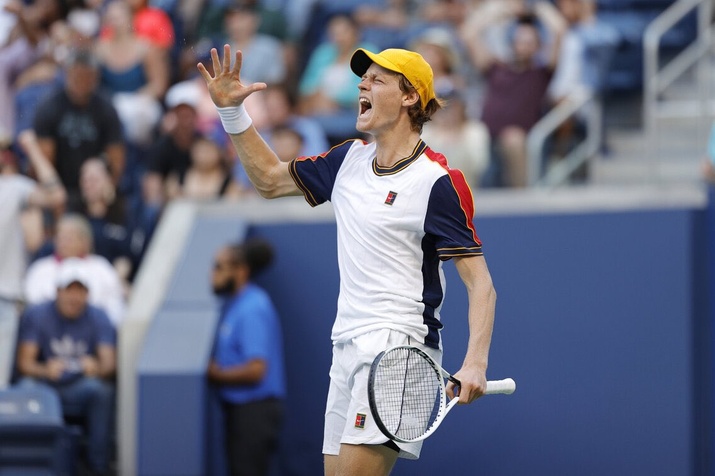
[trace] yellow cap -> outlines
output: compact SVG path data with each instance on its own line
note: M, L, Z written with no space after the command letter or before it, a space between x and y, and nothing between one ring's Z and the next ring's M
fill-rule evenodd
M416 90L420 96L421 104L423 108L428 104L430 100L435 98L433 83L433 73L431 67L419 53L401 49L386 49L379 53L373 53L359 47L353 54L350 61L350 65L353 72L360 77L364 75L371 64L375 63L382 67L391 71L403 74Z

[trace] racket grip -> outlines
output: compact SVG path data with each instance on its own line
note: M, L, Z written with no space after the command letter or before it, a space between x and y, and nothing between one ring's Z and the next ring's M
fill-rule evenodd
M501 380L491 381L487 381L487 387L486 394L512 394L516 389L516 384L514 380L510 378Z

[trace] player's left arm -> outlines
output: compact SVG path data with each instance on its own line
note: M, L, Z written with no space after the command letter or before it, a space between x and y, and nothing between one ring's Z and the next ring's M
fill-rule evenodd
M496 302L496 293L484 255L459 257L453 258L460 276L466 287L468 296L469 341L464 361L460 370L453 375L460 380L459 399L460 404L470 403L485 393L487 381L486 373L494 319ZM447 387L448 396L453 397L454 385L450 381Z

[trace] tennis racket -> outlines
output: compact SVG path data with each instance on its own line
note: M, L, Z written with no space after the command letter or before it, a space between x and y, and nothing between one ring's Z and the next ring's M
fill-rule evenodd
M447 401L445 378L460 387L460 381L447 372L426 353L415 346L397 346L378 354L371 365L368 384L368 396L371 412L379 429L390 439L399 442L414 442L424 440L437 429L447 414L458 402L458 398ZM515 391L516 385L513 379L507 379L487 382L486 394L510 394Z

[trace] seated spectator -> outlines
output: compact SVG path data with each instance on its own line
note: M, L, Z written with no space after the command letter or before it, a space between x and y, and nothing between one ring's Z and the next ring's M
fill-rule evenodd
M433 27L424 31L411 42L410 49L422 55L425 60L430 64L433 72L433 82L435 91L454 92L462 93L466 86L463 74L462 59L459 54L456 44L457 40L450 32L443 28Z
M159 48L135 33L132 26L132 12L129 4L124 0L115 0L108 5L104 14L103 23L112 29L113 34L99 40L95 50L95 54L100 66L100 86L111 98L120 118L128 141L139 146L146 146L153 138L155 129L162 114L161 99L165 94L169 79L168 57Z
M99 71L97 61L93 54L85 50L77 50L66 60L64 84L38 104L38 109L43 113L35 115L34 128L43 153L57 169L60 178L68 193L68 201L71 206L80 202L79 171L82 163L89 158L105 155L110 166L113 182L118 186L123 175L125 160L125 150L121 123L113 105L98 92Z
M132 11L132 19L131 23L135 33L138 37L146 39L164 52L168 54L175 43L175 34L172 21L168 14L161 9L149 5L149 0L117 0L120 1L127 1ZM103 38L111 37L114 33L111 25L105 25L99 35Z
M88 288L92 279L85 271L82 265L70 259L64 261L55 281L56 298L25 310L21 323L17 360L17 369L22 379L19 383L20 387L44 386L56 391L60 399L64 417L80 417L84 419L87 433L87 460L92 474L106 474L109 462L110 448L114 427L114 387L111 381L116 373L116 332L104 311L88 303Z
M302 147L297 156L315 156L327 151L330 147L324 131L318 122L309 117L298 115L295 110L296 106L294 97L284 85L273 85L258 94L262 101L261 108L265 111L263 124L258 127L261 134L269 145L273 146L275 141L274 134L278 128L290 128L298 132L301 138Z
M0 142L9 140L15 136L16 111L14 107L16 90L17 86L15 82L20 75L41 59L47 47L50 25L62 16L60 2L53 0L37 0L29 4L25 4L18 0L6 2L2 8L8 15L13 15L16 21L14 27L7 33L7 44L0 44L0 104L4 105L0 109Z
M359 93L358 88L360 78L354 75L350 68L349 61L356 48L360 47L373 51L377 49L371 45L361 42L361 31L351 15L339 14L330 19L327 31L328 39L320 44L311 55L299 85L299 112L316 120L325 132L331 144L334 145L355 136L356 108Z
M419 19L428 25L440 25L445 28L452 29L458 29L465 19L470 8L481 2L481 0L474 1L446 0L425 0L421 5L419 11Z
M378 2L370 2L357 5L352 14L363 33L363 37L368 41L376 45L378 50L394 47L403 48L407 42L410 29L419 24L418 13L420 9L418 2L407 0L382 0Z
M513 55L512 44L514 25L518 19L531 13L530 4L535 3L528 0L483 0L482 2L469 8L465 19L459 30L459 34L465 44L469 53L469 44L472 39L478 37L475 31L471 37L467 31L477 25L481 32L480 37L485 48L500 61L507 62L511 60ZM482 20L485 16L489 21Z
M549 92L552 98L557 102L567 97L569 92L577 88L586 88L597 94L604 92L606 88L606 78L617 46L620 40L620 35L614 27L600 20L597 15L597 5L595 0L557 0L556 5L569 26L565 33L558 63Z
M173 174L184 175L191 163L190 148L201 135L197 110L200 102L200 92L198 83L192 80L188 80L176 84L169 88L165 97L166 112L163 117L159 136L147 154L147 170L142 178L142 186L143 208L140 216L136 217L139 225L145 232L145 239L148 243L161 213L168 200L166 187L169 176Z
M286 64L283 44L273 36L258 32L260 21L258 6L254 0L234 0L229 4L224 17L224 25L226 36L225 42L231 45L233 51L241 50L243 54L243 61L241 71L241 79L250 82L264 82L268 84L281 83L286 79Z
M273 129L271 136L271 147L281 161L285 162L289 162L297 157L306 155L300 153L304 147L304 143L303 136L295 129L288 126L280 126Z
M169 89L164 99L166 110L161 126L160 132L164 133L171 130L173 126L175 113L174 108L179 104L187 105L193 107L196 115L195 122L195 127L201 134L209 136L215 139L220 137L224 138L226 134L221 124L217 110L211 98L205 81L197 72L188 79L173 84ZM252 107L249 97L245 104L247 108ZM202 54L201 61L204 65L208 62ZM196 70L196 62L192 65Z
M16 76L14 81L15 95L14 111L16 115L15 120L15 138L25 130L32 129L38 105L46 96L62 86L63 76L62 63L77 50L90 48L96 33L92 21L83 19L83 14L73 9L65 20L54 21L49 29L49 34L43 42L43 54L30 66ZM21 159L22 171L28 172L26 158L22 153L21 149L15 148Z
M466 0L383 0L375 4L361 4L354 10L353 14L362 29L365 40L378 45L380 49L395 47L404 47L429 28L443 28L448 31L458 30L465 17L469 6Z
M617 47L620 42L620 35L614 27L600 20L597 15L596 0L557 0L556 5L568 24L568 28L564 37L557 68L549 88L549 95L552 102L558 104L568 100L572 92L587 91L593 93L597 101L601 101L606 93L607 77ZM554 134L552 149L552 154L558 157L564 156L585 138L586 110L582 110L577 115L566 120ZM606 149L604 124L602 124L602 149Z
M505 6L485 11L483 15L475 15L473 21L465 23L462 31L462 37L470 52L472 60L487 80L487 88L481 120L488 126L494 153L493 162L499 172L496 184L512 187L523 187L527 185L528 171L526 143L528 132L541 118L546 108L546 93L559 57L560 40L566 28L565 21L550 3L541 1L535 4L533 12L518 17L510 32L512 50L509 61L503 62L485 46L483 35L489 25L503 21L504 16L513 17L515 12ZM540 59L541 46L546 43L551 45L546 62ZM543 24L550 32L550 43L542 39L540 29Z
M38 304L56 297L56 280L63 261L69 258L78 258L81 265L90 278L89 287L89 302L105 311L114 325L118 326L123 318L125 309L125 295L120 276L109 261L105 258L92 253L93 243L92 229L87 219L78 214L67 214L59 219L53 245L55 254L38 259L29 266L24 283L25 300L30 304Z
M192 49L204 43L215 43L221 41L221 34L216 34L225 30L225 16L231 2L226 0L197 0L193 6L189 5L193 0L187 0L178 8L187 36L187 45ZM299 16L305 16L310 13L310 6L301 6L302 0L281 1L277 2L260 0L237 0L242 4L254 9L258 16L258 22L257 33L275 38L286 46L300 37L295 35L295 23ZM197 14L192 14L188 10L199 7L201 11ZM296 15L295 9L308 8L308 11L302 11ZM195 60L193 64L195 70Z
M128 294L129 286L143 251L144 239L144 233L131 215L127 200L116 192L116 188L112 182L106 162L99 158L94 158L86 161L81 167L80 186L82 199L81 208L71 211L80 213L88 219L93 232L94 253L107 259L114 267L122 280Z
M446 101L443 107L432 116L432 120L423 125L422 138L429 147L443 154L447 158L450 168L456 168L462 171L471 189L476 190L481 182L482 175L489 165L490 149L489 131L483 122L467 118L465 102L458 91L448 92L437 92L438 96Z
M22 283L27 267L26 258L29 250L27 244L29 238L39 241L37 236L30 238L23 224L23 214L40 207L50 209L62 207L66 197L63 189L52 166L47 163L35 163L39 183L18 173L17 158L7 149L0 149L0 216L0 389L6 387L9 383L17 333L19 304L23 299ZM42 234L42 228L34 229L34 234Z
M169 200L184 198L203 201L208 200L216 200L225 198L236 199L242 195L242 191L233 178L224 149L218 144L207 138L203 137L196 140L192 145L190 151L191 165L182 173L171 174L167 182L167 193Z

